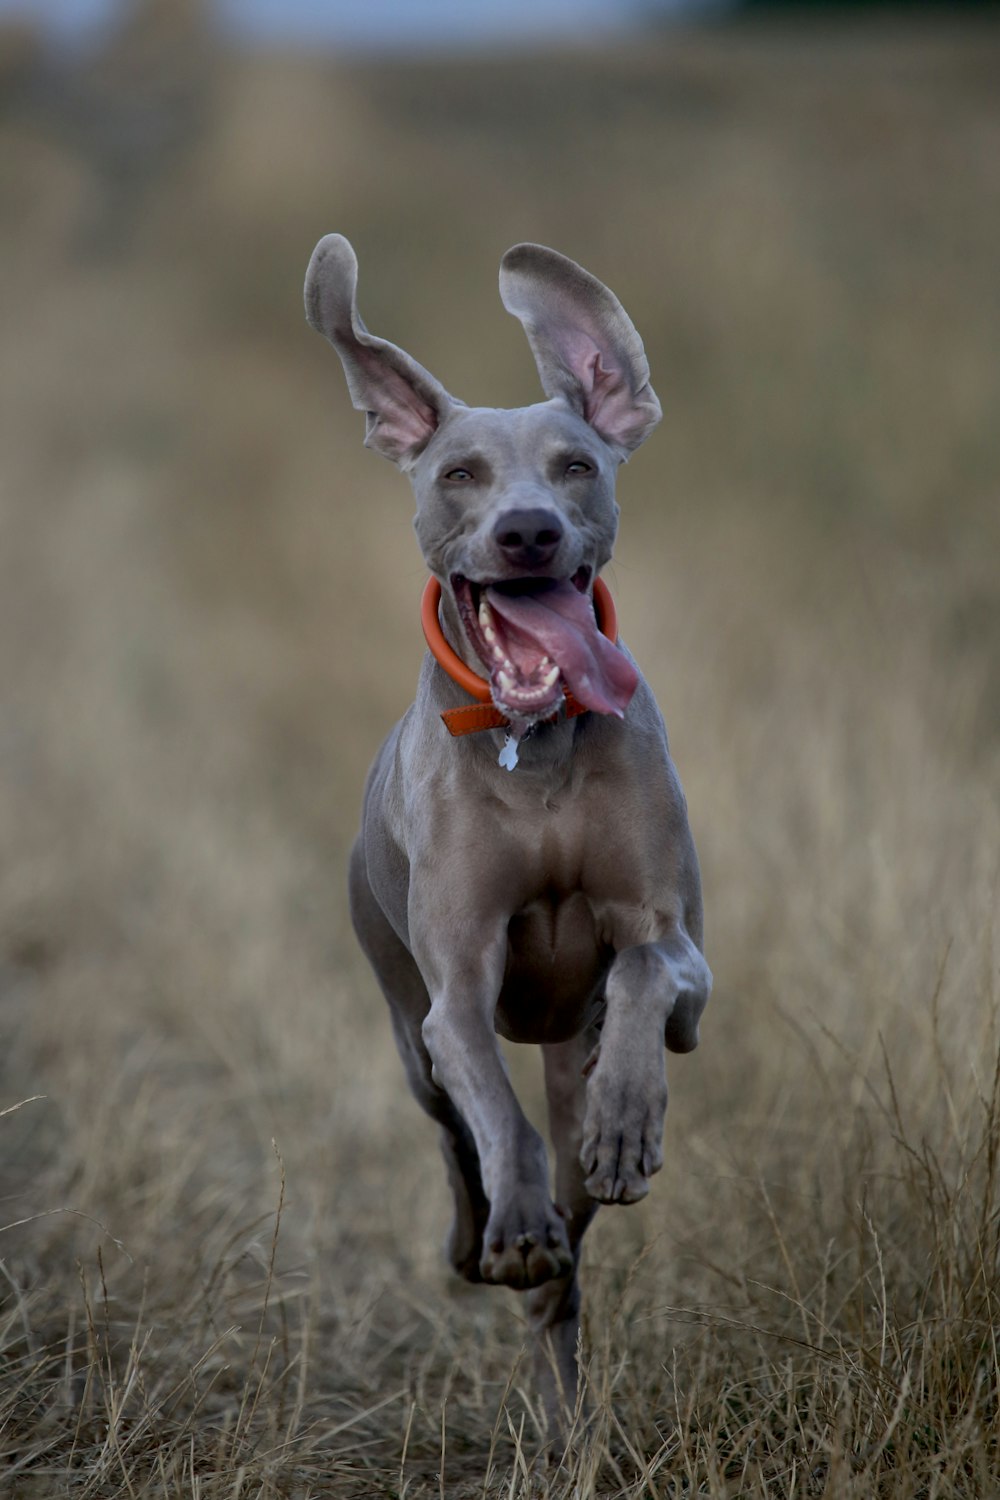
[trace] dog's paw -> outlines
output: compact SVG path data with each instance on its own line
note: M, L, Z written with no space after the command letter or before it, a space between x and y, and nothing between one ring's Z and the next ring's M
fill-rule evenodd
M667 1098L665 1075L643 1088L632 1082L602 1076L599 1066L591 1076L587 1090L587 1103L580 1160L586 1176L585 1185L589 1194L599 1202L629 1204L638 1201L649 1193L648 1179L662 1168L663 1160L662 1140Z
M492 1211L484 1234L482 1259L479 1267L483 1280L523 1290L571 1273L573 1265L564 1219L548 1198L547 1192L538 1188L524 1188L505 1204L498 1203Z

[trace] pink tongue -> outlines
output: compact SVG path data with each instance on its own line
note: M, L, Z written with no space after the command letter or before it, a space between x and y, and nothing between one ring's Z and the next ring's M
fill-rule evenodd
M538 593L510 595L491 588L486 592L490 608L503 623L503 631L512 641L548 655L557 666L570 690L579 701L592 711L623 716L637 685L639 675L624 655L599 631L590 598L565 579Z

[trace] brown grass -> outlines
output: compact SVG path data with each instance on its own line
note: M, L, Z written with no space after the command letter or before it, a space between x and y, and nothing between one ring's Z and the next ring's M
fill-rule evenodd
M997 1493L1000 801L1000 389L998 32L979 29L735 29L658 41L629 53L376 66L225 56L176 34L133 39L81 75L55 77L10 45L2 135L3 500L0 515L0 984L3 988L0 1493L19 1497L550 1496L986 1497ZM494 296L497 256L520 237L553 242L618 289L645 336L667 422L622 477L623 533L610 578L626 633L663 703L702 855L715 992L698 1054L673 1062L666 1167L644 1206L602 1214L587 1246L584 1351L595 1417L560 1465L544 1459L516 1295L454 1285L438 1257L448 1206L432 1129L406 1094L380 1000L346 928L343 869L368 759L413 689L421 570L404 482L362 448L334 358L302 324L298 291L311 244L335 227L361 252L363 312L470 402L534 400L535 380L520 332ZM521 1093L539 1115L538 1070L516 1055Z

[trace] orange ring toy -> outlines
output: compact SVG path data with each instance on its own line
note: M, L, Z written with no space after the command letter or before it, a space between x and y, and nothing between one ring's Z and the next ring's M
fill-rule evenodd
M438 614L442 590L439 580L432 575L427 581L421 601L421 622L426 642L435 658L453 680L480 703L492 703L490 687L486 679L476 673L465 664L447 641L441 628ZM594 582L593 597L598 626L602 634L615 645L618 637L616 608L607 586L599 576Z

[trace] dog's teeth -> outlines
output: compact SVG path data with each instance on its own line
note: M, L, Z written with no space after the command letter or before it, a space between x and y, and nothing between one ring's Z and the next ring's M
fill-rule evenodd
M542 655L538 663L537 669L539 673L546 671L552 664L550 659L547 654L547 653Z
M557 665L553 665L549 671L541 678L542 684L545 688L551 688L555 683L559 676L559 669Z
M493 644L492 653L496 661L503 663L509 666L509 661L505 657L502 649L499 644Z
M514 678L505 671L502 668L498 674L499 685L502 693L507 694L512 693L515 688Z
M492 626L485 622L482 626L484 635L487 642L491 644L495 642L496 638L496 633ZM479 617L482 621L482 616Z
M478 616L479 622L484 631L491 628L492 616L487 602L484 596L480 601L478 609Z
M507 673L508 673L513 677L515 670L513 662L508 657L503 657L503 665Z

